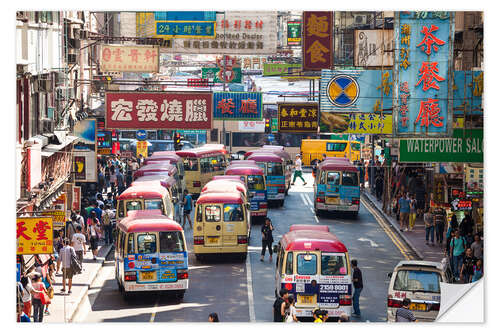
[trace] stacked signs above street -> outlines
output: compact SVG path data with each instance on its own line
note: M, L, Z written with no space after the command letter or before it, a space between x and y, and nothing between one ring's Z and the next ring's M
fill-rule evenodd
M281 132L317 133L318 125L318 103L278 103L278 131Z
M115 71L120 72L159 72L159 46L140 46L136 45L132 46L116 45L101 45L100 68L101 72L111 72Z
M303 18L304 27L303 32L303 46L302 50L303 66L304 70L312 70L331 69L333 66L333 12L329 11L303 11Z
M394 134L400 137L423 136L452 136L452 106L449 102L452 97L452 88L450 83L452 79L453 40L454 32L454 12L395 12L395 44L394 83Z
M214 119L219 120L262 120L262 92L213 92L213 101Z
M212 79L216 83L242 83L241 65L240 61L235 57L229 56L225 55L227 56L217 58L216 63L217 67L207 68L202 68L202 78Z
M184 92L106 92L106 128L111 129L211 129L212 125L212 94L201 92L192 93Z

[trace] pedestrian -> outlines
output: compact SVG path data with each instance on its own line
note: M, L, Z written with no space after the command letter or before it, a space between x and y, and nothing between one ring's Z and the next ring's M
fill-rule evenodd
M113 194L112 192L108 192L107 195L107 197L104 202L106 208L106 205L109 205L113 210L115 207L115 203L113 198Z
M359 305L359 300L361 292L363 288L363 284L362 273L358 266L358 264L357 260L351 260L351 264L353 272L353 277L352 277L354 289L353 298L353 311L354 309L353 315L358 317L361 316Z
M211 322L219 322L218 314L214 312L215 313L210 313L208 317L208 321Z
M470 283L473 275L474 275L474 266L476 262L477 259L473 257L471 248L467 248L463 261L460 272L460 280L464 283Z
M42 282L43 282L46 289L47 294L50 299L52 299L54 295L54 291L53 284L54 286L55 282L53 279L53 268L49 266L48 271L48 273L44 276L46 277L42 277ZM49 303L45 305L45 308L44 315L50 315L49 308L50 303Z
M314 323L325 323L328 318L328 312L323 310L317 309L316 308L313 312L313 315Z
M298 322L298 320L296 316L296 313L295 300L293 295L289 295L287 299L288 308L286 312L285 318L285 322L291 323L296 322Z
M118 167L116 174L117 184L118 191L118 195L120 195L125 189L125 180L122 167Z
M97 189L98 193L102 193L106 185L105 173L102 167L103 166L98 166L98 184Z
M95 199L92 203L92 207L91 213L94 212L95 212L95 216L100 222L102 218L102 210L100 206L98 206L97 202Z
M34 291L32 285L28 276L22 276L20 280L20 283L22 287L22 294L23 312L29 316L31 316L32 300L32 295L34 292L38 292L39 291Z
M40 294L47 291L44 284L41 280L41 275L39 274L34 275L32 287L33 288L32 293L33 315L33 322L43 322L43 312L44 304L42 304L41 298Z
M407 193L403 193L403 195L398 201L400 220L400 231L408 231L408 222L410 210L410 201L407 197Z
M24 312L24 309L22 305L18 305L18 322L31 322L30 317L29 315Z
M115 216L115 213L111 210L111 206L108 204L106 204L106 208L103 213L102 218L102 223L104 231L104 234L105 244L112 244L113 238L112 236L113 228L111 221Z
M261 257L260 261L264 261L265 251L266 253L266 247L268 248L269 252L269 261L272 261L272 244L274 240L273 237L272 233L274 229L274 228L269 217L266 217L265 222L261 229L262 237L262 246Z
M111 192L115 193L117 186L117 180L116 169L118 168L113 165L111 165L110 168L110 176Z
M60 270L60 262L58 259L60 251L64 246L63 241L62 235L60 231L54 230L53 234L54 236L53 247L55 255L55 259L57 263L56 270L56 275L61 275L62 273Z
M71 257L73 254L76 256L75 250L70 244L69 238L64 238L64 246L61 250L59 254L59 260L62 264L63 275L62 280L63 287L61 290L62 294L66 292L66 282L68 282L68 294L71 294L73 272L71 266Z
M71 214L71 219L73 222L75 227L77 227L79 225L83 228L85 224L84 222L84 218L76 211L72 211Z
M463 258L466 247L466 243L464 238L460 236L459 230L454 230L454 238L450 242L450 248L452 268L455 279L458 280L459 278L460 270L462 266L463 262Z
M429 245L429 234L430 236L432 245L434 245L434 221L433 216L429 208L428 207L424 215L424 221L426 238L426 245Z
M191 230L192 228L192 222L190 216L190 215L192 208L192 198L191 193L190 195L186 188L184 191L183 208L183 223L182 227L184 228L186 223L186 219L188 220Z
M284 312L286 300L288 299L289 293L287 289L283 288L282 288L279 293L279 298L278 296L273 304L273 321L276 322L283 322L283 319L285 315L285 312Z
M483 270L482 259L478 259L476 262L476 264L474 267L474 273L471 282L475 282L479 280L483 275Z
M82 228L79 226L77 226L77 233L74 234L72 240L72 245L74 249L79 262L82 267L83 267L83 258L86 251L85 244L86 246L86 240L85 236L82 232Z
M414 227L416 218L417 208L417 202L414 195L411 195L410 199L410 203L409 222L409 230L412 231Z
M433 213L435 229L436 237L436 243L439 242L440 246L441 244L442 246L444 229L447 217L446 214L445 210L441 208L439 208L434 210L434 215Z
M454 229L455 231L458 227L458 224L456 215L454 213L451 218L449 225L448 223L448 228L446 236L446 252L451 258L450 249L450 243L454 236Z
M380 201L382 197L383 191L383 187L384 179L383 172L384 172L381 166L379 161L378 160L376 165L377 165L375 169L375 190L377 199Z
M101 193L98 192L96 195L96 199L97 207L101 208L104 207L104 201Z
M402 302L402 307L397 309L396 314L396 322L417 322L417 320L414 315L412 311L409 308L411 301L409 298L404 298Z
M137 161L138 161L139 167L143 166L144 160L144 158L142 154L139 154L139 157Z
M98 247L99 233L100 235L101 231L99 220L95 217L94 217L90 220L90 224L88 225L87 232L87 236L90 242L90 247L92 251L93 255L93 260L96 260L97 253Z
M295 165L295 169L293 178L292 185L294 185L296 178L298 177L305 183L302 185L306 185L307 184L305 180L303 179L302 174L302 161L299 154L296 155Z
M483 244L480 238L479 234L475 234L474 237L474 241L471 245L470 247L472 250L474 258L481 259L483 258Z
M110 187L111 181L110 177L111 175L111 170L109 164L106 164L105 168L104 166L104 175L105 183L104 192L108 192Z

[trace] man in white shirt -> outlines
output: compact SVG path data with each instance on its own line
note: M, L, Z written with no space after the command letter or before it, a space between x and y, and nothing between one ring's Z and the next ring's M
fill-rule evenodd
M72 283L73 271L71 267L71 257L73 253L76 255L74 248L70 246L70 242L68 238L64 238L64 247L60 251L59 255L58 262L62 262L63 280L62 279L63 284L63 288L61 290L62 294L66 292L66 280L68 280L68 292L70 295L71 291Z
M83 268L83 256L85 252L85 237L82 233L82 229L80 225L76 227L77 232L73 235L72 240L72 245L75 251L77 257L79 261Z
M305 180L303 179L302 174L302 162L299 154L296 155L295 165L295 169L293 178L292 185L294 185L296 178L299 177L304 183L305 186L307 184Z

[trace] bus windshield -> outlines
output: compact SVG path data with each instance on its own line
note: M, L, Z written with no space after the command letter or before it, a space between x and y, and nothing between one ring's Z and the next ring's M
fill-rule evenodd
M237 221L243 221L244 217L241 205L237 204L224 204L224 221L228 222Z
M322 253L321 258L321 275L347 275L347 261L344 253Z
M184 241L181 233L177 231L169 232L159 232L160 246L160 253L171 252L183 252L185 248Z
M153 200L145 200L145 209L147 210L151 210L158 209L163 211L163 203L161 199L155 199Z
M184 170L187 171L198 171L198 159L194 158L187 158L185 159L184 160Z
M397 275L394 286L394 290L412 291L425 292L440 293L440 286L441 276L439 273L432 271L422 271L404 270L400 270Z
M247 186L249 190L264 190L264 180L263 176L259 175L248 175L247 178Z
M267 170L266 174L269 176L283 176L283 170L282 163L280 162L268 162L267 165Z
M142 210L142 201L138 200L130 200L126 202L126 211L138 210Z
M138 234L137 239L137 246L138 254L149 254L156 253L156 235L154 234Z
M317 258L316 254L298 254L297 257L297 274L304 275L315 275L317 270Z
M346 145L347 147L347 142L327 142L326 151L342 152L345 151Z
M326 182L327 184L336 185L340 185L340 173L336 171L334 172L329 172L327 173Z
M342 185L345 186L358 186L358 174L354 172L343 172L342 175Z

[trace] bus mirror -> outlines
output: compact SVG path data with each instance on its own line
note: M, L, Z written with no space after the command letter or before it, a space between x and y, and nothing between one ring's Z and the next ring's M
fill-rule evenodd
M393 272L390 272L386 275L390 278L392 278L392 276Z
M311 261L312 260L312 256L311 255L307 253L304 257L304 260L307 261Z

